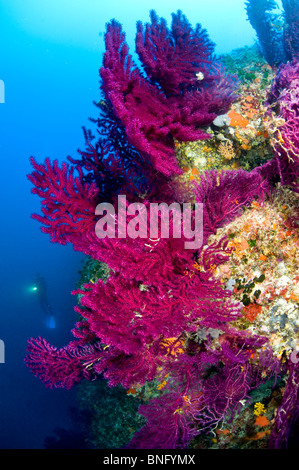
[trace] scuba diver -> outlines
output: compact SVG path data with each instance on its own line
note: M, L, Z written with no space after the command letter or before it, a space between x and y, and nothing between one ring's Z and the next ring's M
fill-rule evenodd
M35 291L38 297L41 307L42 308L46 315L46 324L47 328L51 328L52 330L56 326L54 317L52 307L47 297L47 290L46 283L45 279L38 274L37 274L34 281L33 291Z

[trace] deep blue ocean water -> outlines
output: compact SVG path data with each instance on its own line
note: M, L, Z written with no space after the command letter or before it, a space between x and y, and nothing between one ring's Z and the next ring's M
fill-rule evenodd
M55 427L70 427L69 408L76 405L75 390L49 390L25 368L24 361L27 338L41 335L60 348L71 339L70 331L76 318L73 309L75 300L70 291L75 288L83 256L73 251L72 247L52 244L47 235L41 233L39 224L30 217L31 213L40 211L40 199L30 194L31 184L25 177L31 170L28 158L32 155L42 162L45 157L62 161L69 155L76 156L76 150L84 144L81 126L88 126L88 117L95 117L97 112L92 102L100 99L98 70L101 65L104 46L105 23L114 17L122 23L133 54L136 20L148 21L151 8L170 23L172 12L181 9L193 26L199 22L207 29L210 37L216 44L216 53L229 52L233 49L254 43L255 33L247 20L243 0L193 0L151 1L57 0L0 0L0 77L5 87L5 102L0 104L1 208L1 288L0 338L5 344L5 362L0 365L0 449L30 449L43 448L45 437L52 434ZM46 279L49 299L55 315L56 329L46 329L45 315L31 289L36 272Z

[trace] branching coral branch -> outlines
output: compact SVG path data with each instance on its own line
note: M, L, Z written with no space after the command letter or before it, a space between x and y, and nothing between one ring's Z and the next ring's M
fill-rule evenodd
M213 45L209 40L205 31L198 25L194 32L181 11L173 15L172 31L168 30L165 20L159 21L156 14L152 11L151 16L152 24L146 26L145 34L140 22L137 27L136 47L148 77L141 75L130 54L120 24L113 20L108 26L106 36L106 52L104 56L104 64L100 72L103 83L102 88L106 98L111 103L114 112L124 126L129 142L141 152L149 157L155 169L168 176L181 173L174 156L174 139L189 141L203 139L210 137L203 129L213 122L216 116L228 110L235 97L236 84L234 77L226 76L224 70L212 54ZM196 78L196 71L201 73L203 77L199 82Z
M276 13L277 5L274 0L249 0L245 2L248 18L252 26L256 31L263 55L271 67L278 66L287 59L284 54L283 43L283 29L278 27L279 15Z
M275 158L273 164L276 165L281 184L285 184L290 185L294 191L299 192L299 185L298 181L299 175L299 80L299 59L294 59L286 65L281 66L278 73L273 81L269 95L267 104L271 115L273 114L274 122L277 115L280 120L281 124L277 129L272 139L275 152Z
M203 231L204 235L204 240L207 240L210 235L216 233L217 229L227 224L242 213L242 206L246 206L250 204L254 198L263 197L268 189L267 183L263 177L254 171L250 173L242 170L238 171L234 170L230 171L224 171L220 174L214 170L212 171L203 173L200 177L199 182L195 184L196 202L204 204L204 213L203 217L204 223Z
M49 159L46 159L44 164L39 164L31 157L31 162L35 170L28 177L34 186L31 192L44 199L42 208L43 216L37 215L33 215L34 218L43 224L42 230L46 233L51 233L51 241L64 244L71 240L73 236L81 236L85 232L91 230L93 223L93 215L99 191L95 183L88 185L83 182L83 172L81 167L71 168L64 162L60 168L57 161L51 164ZM74 176L77 169L79 176Z
M299 0L282 0L282 4L284 9L284 13L285 19L286 24L284 30L284 47L287 60L291 60L299 54Z

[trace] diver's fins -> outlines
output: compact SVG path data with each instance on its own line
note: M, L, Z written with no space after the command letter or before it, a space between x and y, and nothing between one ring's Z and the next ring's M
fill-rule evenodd
M53 329L57 326L56 325L55 319L53 315L49 315L51 316L47 316L46 321L46 327L52 329Z

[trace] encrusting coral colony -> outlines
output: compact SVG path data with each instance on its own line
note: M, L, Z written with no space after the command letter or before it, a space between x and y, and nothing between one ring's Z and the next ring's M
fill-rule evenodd
M299 342L299 259L298 255L299 125L299 0L284 0L284 24L278 39L272 30L274 1L252 0L246 3L248 16L257 32L265 60L249 47L219 60L214 54L214 45L199 24L193 29L181 11L173 14L171 28L152 11L150 24L137 23L136 48L142 67L142 72L131 58L120 23L114 20L107 25L105 53L100 71L102 98L98 103L97 137L84 128L86 147L78 157L60 165L47 159L42 165L31 159L34 170L28 177L34 186L32 191L42 199L42 215L34 215L53 242L68 243L88 256L88 267L79 288L73 293L78 295L78 320L72 332L75 339L59 350L40 337L29 340L26 364L47 386L69 388L83 380L107 379L110 387L121 386L143 402L139 408L144 424L124 446L132 448L201 448L258 447L285 448L299 412L299 368L297 354ZM193 218L196 203L203 204L203 242L201 248L185 249L186 237L176 238L171 230L168 238L98 238L94 229L99 218L94 211L98 203L107 202L116 207L119 195L125 195L128 203L141 203L147 207L152 203L192 203ZM257 57L259 71L234 67L241 53ZM233 68L239 76L229 73Z

